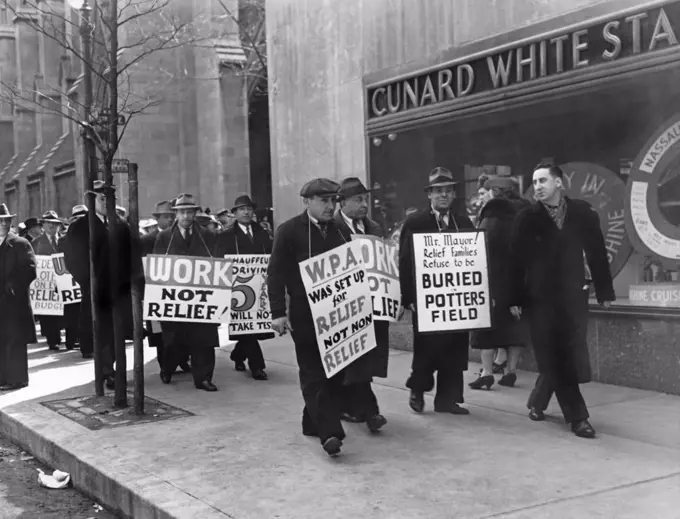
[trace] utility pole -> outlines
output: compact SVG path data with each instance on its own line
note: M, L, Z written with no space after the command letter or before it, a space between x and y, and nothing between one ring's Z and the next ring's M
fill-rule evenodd
M97 169L95 165L96 155L92 132L96 131L92 124L93 85L92 78L92 39L91 8L88 4L88 0L84 0L80 10L81 17L80 24L80 34L82 43L84 96L83 115L85 125L82 131L84 192L87 193L86 202L88 209L89 245L89 286L92 323L92 334L95 375L95 392L98 397L104 397L104 384L100 344L98 339L100 331L100 321L98 309L96 304L97 284L94 262L94 252L96 248L96 239L94 233L96 214L95 210L94 197L92 191Z

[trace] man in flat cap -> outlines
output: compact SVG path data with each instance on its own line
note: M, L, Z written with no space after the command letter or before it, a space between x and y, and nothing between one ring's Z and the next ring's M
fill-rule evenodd
M161 325L164 345L160 377L163 383L169 384L176 369L190 354L191 360L191 369L196 389L212 392L219 390L213 383L215 363L215 348L219 347L218 325L200 323L163 321ZM201 228L196 221L196 215L201 207L195 203L193 195L181 194L173 202L172 208L176 216L172 225L158 234L153 250L154 254L206 257L212 257L215 244L215 234Z
M97 338L102 354L102 370L107 388L114 389L115 383L114 361L115 356L113 312L114 307L120 308L124 328L115 332L124 334L125 339L132 339L132 312L131 289L133 282L143 286L144 279L139 238L132 235L127 221L117 215L114 222L108 222L106 203L106 194L116 188L98 179L88 194L94 196L96 215L94 229L90 231L88 218L82 217L72 223L68 231L65 258L67 268L81 287L82 294L81 307L81 322L91 322L91 297L99 310L99 333ZM94 232L96 243L94 254L94 275L96 279L97 294L90 294L89 247L90 232ZM117 264L117 287L111 287L112 255L109 245L109 232L113 232L117 245L118 253ZM91 327L81 330L81 352L85 358L91 357L93 348Z
M55 211L51 210L45 212L39 220L43 230L42 234L33 240L32 245L34 251L37 256L49 256L61 252L58 230L62 222ZM39 315L38 319L40 323L41 330L41 334L46 340L50 350L59 351L59 345L61 342L61 329L63 328L64 320L62 316L52 315ZM73 344L69 344L69 349L73 349Z
M0 365L0 391L19 389L28 385L28 360L27 345L36 342L35 326L29 292L30 285L36 277L36 259L30 243L25 239L19 237L11 231L11 222L15 215L11 213L3 202L0 206Z
M269 263L267 280L274 330L280 334L290 331L294 340L301 388L305 404L302 420L303 435L319 437L324 450L331 456L339 455L345 434L340 419L338 404L342 389L344 372L327 379L317 344L315 327L306 292L299 269L299 263L344 244L345 240L334 221L335 199L340 185L328 179L315 179L304 185L300 193L304 201L305 211L282 224L277 230ZM291 300L287 311L286 292Z
M355 361L345 369L345 375L342 404L342 417L347 421L356 423L365 422L371 432L376 432L388 422L380 413L377 399L371 387L372 376L386 378L389 353L389 322L376 320L374 324L377 347ZM351 241L353 234L383 237L382 229L376 222L368 218L368 211L370 204L370 191L363 184L359 178L350 177L342 180L338 194L340 208L335 217L335 223L347 241Z
M416 286L413 263L413 242L412 237L414 233L453 232L473 230L474 226L468 217L460 211L454 211L455 185L453 174L446 168L436 167L429 174L429 182L425 188L429 201L429 206L426 210L418 211L407 218L401 231L399 257L400 284L402 295L402 306L412 311L414 327L412 371L406 385L411 390L409 404L413 411L420 413L424 410L424 393L433 389L435 384L434 373L437 372L437 385L434 403L435 412L456 414L460 415L469 414L468 410L459 405L463 400L464 381L463 374L468 364L469 332L450 332L434 334L423 334L416 331Z
M256 206L247 194L236 198L232 211L236 218L236 222L233 227L220 233L217 238L215 257L222 257L226 255L262 255L271 254L272 248L272 241L268 233L253 221L253 214ZM239 335L233 337L238 340L229 358L235 363L235 369L240 372L247 370L245 365L246 359L252 376L255 380L267 380L266 366L259 340L268 339L274 337L272 333Z

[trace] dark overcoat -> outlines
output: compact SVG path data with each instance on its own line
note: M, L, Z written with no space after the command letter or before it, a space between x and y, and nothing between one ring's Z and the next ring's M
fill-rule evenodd
M160 232L156 239L153 252L154 254L202 257L212 257L215 244L215 234L194 224L192 228L192 234L188 243L184 240L176 222L171 227ZM219 347L219 335L218 331L219 325L213 324L174 322L164 321L161 324L164 345L171 347L177 345L180 349L198 343L206 347Z
M510 274L513 285L509 305L522 307L528 313L532 342L539 371L558 385L572 385L591 381L591 370L587 343L588 291L585 268L584 252L591 272L598 302L614 301L615 297L604 240L600 228L598 215L586 201L566 199L566 218L560 231L542 204L537 203L521 211L514 222L510 257L512 262Z
M35 239L31 244L33 248L35 255L42 256L50 256L56 254L60 252L59 247L61 241L58 236L55 236L57 240L57 248L53 247L48 238L47 234L43 233L42 235Z
M37 342L36 333L29 292L30 285L36 277L36 259L29 241L10 232L0 246L0 317L2 321L0 328L0 385L28 383L27 344Z
M316 333L312 314L299 268L299 263L320 254L347 243L333 221L329 222L326 236L312 223L306 212L285 222L277 229L268 268L267 283L273 320L287 316L293 329L292 335L295 343L297 360L302 376L306 380L322 380L326 378L316 339ZM289 297L289 309L287 310L286 293Z
M509 278L510 266L508 259L510 252L510 245L513 223L518 212L525 207L530 206L530 202L524 199L511 200L503 198L495 198L488 201L482 209L478 217L478 229L486 230L487 250L487 259L491 297L493 304L491 309L493 329L476 331L472 332L470 339L472 347L479 349L491 349L500 347L519 346L525 345L529 337L528 325L525 318L518 320L510 313L510 292L512 285Z
M215 247L215 257L223 257L226 255L240 255L271 254L272 248L272 240L268 233L258 223L251 223L251 229L253 236L252 242L248 235L243 231L237 222L234 226L221 232L217 235ZM272 333L260 333L234 336L234 340L249 338L247 339L264 340L273 338L276 334Z
M140 236L141 251L143 256L145 256L153 253L154 248L157 237L159 233L159 229L155 229L153 232Z
M370 380L373 376L383 378L387 377L389 354L389 322L385 321L374 321L374 326L377 346L372 350L359 359L358 359L345 369L345 383L349 384L366 380ZM383 238L383 233L381 228L378 223L368 218L364 218L363 223L365 234L376 236ZM336 225L345 239L349 242L354 231L348 226L339 210L335 218Z
M402 296L402 305L406 307L417 302L413 252L412 234L440 232L435 213L429 208L417 212L409 216L404 223L400 236L399 265L400 284ZM468 365L469 335L468 331L430 334L423 334L417 331L417 307L412 316L413 322L413 349L419 348L423 353L431 349L433 355L437 355L437 351L445 350L448 358L460 369L466 370ZM467 216L451 213L449 219L449 227L441 232L474 230L474 226Z
M97 216L94 225L95 240L94 259L95 276L97 284L97 294L93 295L96 306L105 314L111 314L115 302L121 308L125 338L130 341L133 337L133 327L131 293L132 283L138 283L141 289L144 282L144 277L139 238L132 235L127 221L119 217L112 223L114 236L118 250L117 273L117 287L111 288L110 273L113 255L110 249L108 226ZM83 304L89 304L90 296L89 247L89 217L86 215L78 219L71 224L67 233L65 252L66 267L80 286L83 294Z

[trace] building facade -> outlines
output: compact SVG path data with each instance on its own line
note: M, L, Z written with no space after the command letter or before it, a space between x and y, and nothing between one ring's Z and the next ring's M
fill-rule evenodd
M151 54L133 69L126 81L131 92L154 95L149 108L129 119L117 156L139 164L139 198L141 216L150 215L157 201L170 199L182 192L193 193L202 205L214 211L227 207L239 194L251 192L248 94L248 78L242 71L248 60L239 36L239 27L225 12L223 4L237 17L239 12L239 0L176 3L175 7L185 20L212 19L227 26L217 39ZM84 180L80 127L64 113L77 115L65 106L81 106L83 98L82 65L77 56L34 29L34 23L42 18L41 12L18 1L0 10L0 80L5 84L16 84L21 95L45 100L42 107L32 99L10 103L4 95L0 116L0 193L21 220L53 208L61 215L69 215L72 206L83 202ZM63 20L56 16L49 23L62 23L65 35L76 49L80 48L77 11L64 8ZM119 203L128 206L128 188L125 176L117 175L115 181ZM254 179L256 183L268 182L268 172L260 169ZM126 44L126 27L122 26L120 32L121 43ZM95 79L95 97L102 95L102 89ZM55 84L64 95L57 99ZM262 205L269 206L271 200L259 200Z
M429 169L445 165L459 177L458 200L469 201L475 197L477 178L483 173L515 176L529 198L533 166L546 157L563 166L569 196L588 200L599 213L618 300L609 310L592 305L589 338L596 380L680 394L680 148L680 96L676 87L680 74L680 2L671 0L561 0L438 0L424 1L355 0L333 3L268 0L268 23L274 207L278 221L302 210L298 195L301 184L312 177L360 176L374 188L374 216L384 221L386 229L396 229L409 208L426 205L422 189ZM410 336L403 327L394 326L394 342L408 348Z

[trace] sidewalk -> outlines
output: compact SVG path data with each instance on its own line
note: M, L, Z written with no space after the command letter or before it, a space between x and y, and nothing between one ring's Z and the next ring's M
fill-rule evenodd
M562 422L554 401L547 422L535 423L528 420L525 403L535 375L520 372L517 387L465 392L471 416L435 415L428 397L424 415L416 415L407 407L408 394L403 385L410 367L411 353L392 351L389 379L379 379L375 390L388 423L382 433L371 436L363 424L346 424L348 434L341 457L332 460L324 454L317 440L300 435L301 403L292 342L286 337L264 343L270 380L262 383L234 371L229 358L230 345L218 350L215 382L221 391L210 393L194 390L190 375L176 375L171 386L160 383L156 359L147 358L147 396L194 414L172 420L92 431L48 409L39 403L72 396L92 394L92 365L76 352L52 354L43 344L30 351L31 386L13 393L0 394L0 432L52 466L70 472L76 485L95 499L134 518L331 519L480 519L485 518L528 519L676 519L680 518L680 397L594 383L583 386L598 440L577 439ZM471 364L468 382L479 367ZM128 351L128 366L132 367L132 351Z

